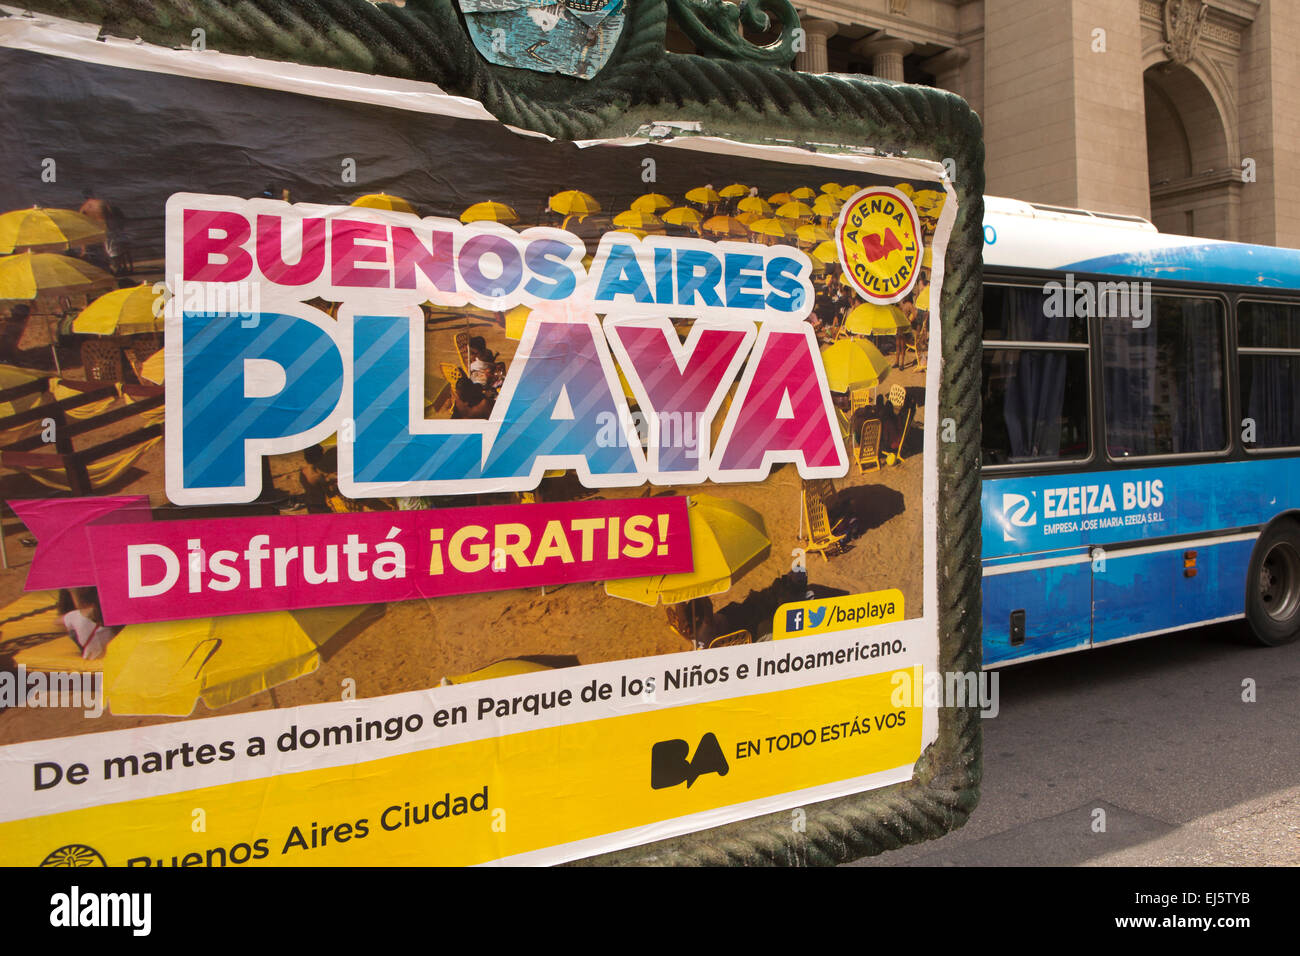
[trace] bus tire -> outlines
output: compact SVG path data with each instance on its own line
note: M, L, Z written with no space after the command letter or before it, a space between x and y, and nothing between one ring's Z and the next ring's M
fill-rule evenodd
M1278 646L1294 642L1300 635L1300 524L1291 519L1284 519L1271 525L1258 540L1252 555L1247 576L1246 615L1253 636L1258 643L1268 646Z

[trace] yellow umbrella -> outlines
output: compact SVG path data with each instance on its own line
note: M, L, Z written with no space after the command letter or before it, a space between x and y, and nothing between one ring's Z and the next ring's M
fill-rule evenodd
M821 185L820 189L823 194L837 195L840 189L842 188L840 184L833 182L828 182Z
M338 633L363 627L379 613L377 605L284 611L128 625L109 643L103 660L104 682L110 708L115 715L154 715L189 716L200 697L209 708L220 708L316 670L321 660L320 648Z
M521 341L528 315L532 312L530 307L523 305L518 305L505 313L505 334L508 338Z
M837 215L843 204L843 201L833 196L824 194L816 199L812 205L812 209L815 214L820 216L829 217Z
M720 215L712 217L703 223L703 230L711 234L732 237L745 237L749 235L749 230L746 224L738 218Z
M747 506L733 500L701 494L689 496L688 514L694 570L676 574L658 575L605 582L606 594L652 607L659 603L674 604L725 592L744 574L768 557L772 545L761 514Z
M837 195L840 200L846 201L860 191L861 187L853 185L842 185Z
M103 240L106 233L102 224L79 213L67 209L34 207L0 214L0 253L8 254L20 249L31 251L56 251Z
M415 209L409 202L400 197L381 193L367 194L359 197L351 203L352 206L394 211L415 214Z
M927 247L923 253L922 262L922 267L928 269L932 269L932 248Z
M794 199L800 200L813 199L818 194L811 187L803 186L791 191L790 195Z
M843 393L855 387L872 385L880 381L888 372L889 362L881 352L869 342L844 338L822 350L822 359L831 391Z
M915 187L908 183L899 183L894 187L900 192L907 196L910 199L914 197L916 193Z
M662 217L664 222L681 227L692 227L698 230L703 222L703 217L697 210L685 206L673 208L664 213Z
M739 221L747 227L751 224L766 217L761 213L755 212L739 212L733 217Z
M796 219L809 218L813 216L814 212L812 208L804 202L796 201L790 201L779 206L776 210L776 216L789 219Z
M811 243L818 243L831 240L831 234L825 227L813 224L800 225L796 229L796 234L798 239L804 242Z
M653 214L665 209L671 208L674 204L670 198L662 194L650 193L639 197L630 204L630 209Z
M106 335L128 335L160 332L164 325L164 316L154 316L154 307L157 298L149 285L144 284L133 287L115 290L99 297L79 313L73 322L72 329L74 333Z
M920 209L934 210L940 208L943 204L946 198L945 193L937 190L922 190L916 192L913 198L915 205Z
M518 221L518 214L513 208L505 204L493 201L485 201L470 206L461 214L460 221L467 224L472 222L489 221L511 224Z
M749 191L749 187L739 183L734 183L725 187L719 191L719 195L723 198L734 198L748 195Z
M102 269L74 257L52 253L34 253L26 252L0 258L0 299L33 300L40 296L87 293L100 288L112 287L114 278Z
M781 219L768 218L757 220L749 224L749 228L752 233L783 238L790 238L794 236L794 230L790 223Z
M864 302L853 308L845 319L844 330L852 334L861 335L894 334L910 328L909 322L900 309L896 307Z
M838 251L835 245L832 241L823 241L815 248L811 254L813 259L828 265L838 262Z
M928 285L914 300L917 309L921 311L928 311L930 307L930 288Z
M697 204L706 204L719 202L722 198L720 194L710 186L704 186L692 189L685 194L686 200Z
M786 192L778 192L768 197L768 202L775 206L779 206L785 203L792 201L792 197L790 193Z
M614 225L621 227L647 231L661 229L664 223L652 212L630 209L615 216L612 221Z
M164 383L165 369L164 350L160 349L144 360L141 364L138 374L140 378L154 384L160 385Z
M592 196L579 190L566 190L550 197L548 204L551 210L563 216L578 216L580 220L588 215L601 212L601 206Z
M747 196L737 204L737 211L756 213L763 217L768 217L772 215L772 207L768 202L757 196Z

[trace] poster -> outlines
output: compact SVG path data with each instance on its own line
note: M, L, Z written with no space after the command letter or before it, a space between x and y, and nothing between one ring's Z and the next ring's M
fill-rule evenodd
M6 23L0 45L4 128L23 131L0 145L1 485L5 563L0 582L0 864L194 866L557 863L903 781L938 728L914 681L937 666L935 505L940 283L957 200L939 165L854 150L743 143L671 123L578 145L502 127L477 104L405 82L67 35Z

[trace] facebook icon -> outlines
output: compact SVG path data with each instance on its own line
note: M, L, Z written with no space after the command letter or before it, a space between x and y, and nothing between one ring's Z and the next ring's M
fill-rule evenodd
M802 631L804 625L804 609L787 609L786 632Z

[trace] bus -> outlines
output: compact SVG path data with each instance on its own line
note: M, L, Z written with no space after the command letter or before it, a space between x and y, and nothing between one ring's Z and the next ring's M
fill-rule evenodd
M983 650L986 669L1243 617L1255 639L1270 646L1291 642L1300 630L1300 251L1164 234L1147 220L989 197L984 221L982 506Z

